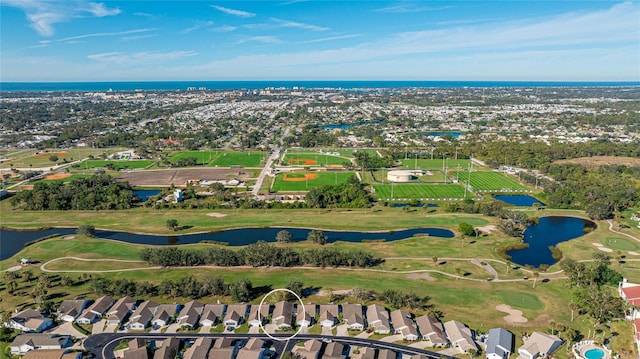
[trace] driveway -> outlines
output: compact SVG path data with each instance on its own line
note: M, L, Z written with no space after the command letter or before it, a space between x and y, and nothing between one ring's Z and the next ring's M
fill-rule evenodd
M166 333L177 333L177 331L180 327L181 326L177 323L173 323L167 327Z
M355 336L357 338L361 338L365 339L374 334L373 333L373 332L368 333L367 331L364 331Z
M87 337L87 336L81 333L74 328L71 322L64 322L64 323L50 331L48 332L50 333L75 336L74 337L83 339Z
M259 334L260 332L260 327L258 326L250 326L249 329L248 333L251 334Z
M106 322L107 321L103 319L98 322L93 324L92 330L92 334L99 334L103 332L105 327Z
M451 356L458 355L461 353L460 349L457 347L451 347L453 348L448 348L437 352L440 354Z
M321 331L321 335L326 336L333 336L332 328L330 327L325 327L323 326Z
M106 327L103 331L103 333L114 333L119 328L120 324L110 324L106 326Z
M343 324L338 326L337 327L336 336L349 336L348 331L348 326L347 324Z
M209 334L211 329L211 326L202 326L199 331L199 333L204 334Z
M385 342L391 343L403 340L403 338L402 334L394 334L396 335L392 335L385 337L381 338L380 341Z

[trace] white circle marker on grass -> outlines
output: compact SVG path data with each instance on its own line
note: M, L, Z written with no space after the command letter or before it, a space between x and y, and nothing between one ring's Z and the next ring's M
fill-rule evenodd
M262 321L261 312L261 308L266 298L272 294L279 291L285 291L294 295L302 306L303 320L306 320L306 310L303 302L298 294L291 290L284 288L278 288L280 289L275 289L266 294L261 301L259 305L257 315L259 323L259 327L263 332L265 334L270 338L277 341L284 341L291 340L301 332L302 326L292 335L289 337L282 338L278 338L274 337L267 332L263 326Z

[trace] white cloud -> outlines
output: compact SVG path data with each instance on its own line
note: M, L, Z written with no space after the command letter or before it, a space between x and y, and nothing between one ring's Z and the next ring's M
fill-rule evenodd
M250 18L255 16L257 14L249 12L235 9L228 8L216 5L210 5L211 7L224 13L230 15L246 18Z
M147 51L143 52L130 53L116 52L110 52L88 55L87 58L95 61L107 63L124 64L146 64L152 62L159 62L170 61L186 57L196 56L198 53L194 51L182 51L160 52L152 52Z
M194 25L191 27L187 28L182 31L182 33L187 33L203 28L209 27L213 25L215 23L212 21L196 21Z
M159 36L156 34L148 34L144 35L126 36L121 37L120 39L124 41L130 41L137 40L154 37Z
M300 42L304 44L323 42L338 40L354 38L360 36L360 34L349 34L345 35L340 35L321 38L304 41Z
M286 20L275 18L271 18L271 20L277 23L279 27L292 28L296 28L314 31L325 31L329 30L329 28L315 25L297 22Z
M382 8L374 9L373 12L386 13L416 13L430 11L435 11L447 9L452 8L452 6L442 6L438 7L424 6L408 3L401 3L399 4Z
M102 3L90 2L81 0L48 1L44 0L3 0L1 4L21 9L26 15L31 27L42 36L52 36L55 32L52 25L63 22L67 22L74 18L93 17L103 17L116 15L120 13L119 8L109 8Z
M240 40L235 43L235 45L237 45L249 42L257 42L267 44L275 44L283 42L279 39L275 37L271 36L254 36L252 37L248 37Z
M212 29L215 31L222 32L229 32L234 31L238 29L238 27L234 26L227 25L223 25Z

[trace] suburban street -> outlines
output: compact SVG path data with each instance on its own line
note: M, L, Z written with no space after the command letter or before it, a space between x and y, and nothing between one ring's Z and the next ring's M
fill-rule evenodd
M279 141L279 146L273 150L272 154L268 157L264 166L262 169L252 190L252 196L258 196L259 193L265 178L269 171L274 161L277 161L280 155L282 147L282 142L284 138L288 136L290 129L288 126L284 131Z

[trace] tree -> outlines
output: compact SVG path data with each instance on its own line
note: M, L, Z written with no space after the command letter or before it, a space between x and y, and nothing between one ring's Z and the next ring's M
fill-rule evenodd
M533 271L534 280L533 287L534 288L535 288L537 281L537 280L539 276L539 272L537 271Z
M327 243L328 237L320 230L311 230L307 236L307 240L316 243L323 245Z
M94 237L95 233L95 228L93 225L87 224L83 224L79 226L76 232L78 233L76 234L84 235L88 237Z
M289 242L293 239L293 235L288 231L284 230L282 230L278 232L276 236L276 241L281 243L285 243Z
M53 162L57 162L59 159L57 155L55 154L51 154L48 159L49 159L49 161Z
M303 295L304 284L302 282L295 280L291 280L286 286L285 288L290 290L297 294L300 297L304 296ZM283 291L281 292L285 295L283 299L288 301L296 299L292 294L288 292Z
M166 224L167 228L171 230L176 231L179 229L179 224L177 219L168 219L166 222Z
M475 231L473 226L467 223L463 222L459 224L458 229L460 233L467 236L471 236L475 234Z
M595 319L598 323L603 324L613 319L620 318L624 315L625 309L625 302L620 297L614 296L613 291L608 288L606 288L593 285L586 288L580 288L575 292L574 301L580 310L588 314Z
M247 302L251 300L252 284L249 280L241 280L230 284L229 289L229 293L234 301L239 302Z

